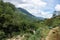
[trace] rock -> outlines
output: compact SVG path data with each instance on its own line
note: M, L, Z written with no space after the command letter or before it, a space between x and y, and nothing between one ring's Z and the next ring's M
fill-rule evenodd
M46 38L46 40L60 40L60 29L59 31L60 28L58 27L54 27L56 28L51 29Z
M17 35L17 36L6 40L23 40L24 37L21 37L20 35Z

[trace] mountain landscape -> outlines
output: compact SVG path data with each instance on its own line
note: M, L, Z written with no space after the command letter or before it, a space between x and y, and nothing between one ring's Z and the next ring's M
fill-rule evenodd
M15 5L11 4L10 2L4 2L3 0L0 0L0 40L53 40L54 39L54 36L60 38L59 36L56 36L57 34L60 35L60 12L59 11L54 11L53 14L52 18L43 18L43 17L37 17L33 15L30 13L28 11L22 8L16 8ZM50 33L50 30L53 31ZM49 36L51 36L51 38ZM50 39L48 39L49 37ZM58 13L58 15L57 14ZM49 34L48 34L49 33ZM50 35L49 35L50 34ZM47 38L47 39L46 39ZM60 40L60 39L59 40Z
M32 16L34 20L34 18L40 20L44 20L46 18L41 17L37 17L33 15L26 10L22 8L18 8L18 12L19 11L23 12L24 15L27 15L31 17L32 19Z
M34 17L36 17L30 13L26 10L22 8L18 8L18 10L22 12L26 15L28 15Z

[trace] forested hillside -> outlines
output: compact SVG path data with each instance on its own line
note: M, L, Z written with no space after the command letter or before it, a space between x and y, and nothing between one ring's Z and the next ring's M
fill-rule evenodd
M18 11L18 9L12 4L8 2L4 2L1 0L0 1L0 40L4 40L8 38L11 38L18 35L22 35L20 36L24 35L26 36L25 40L39 40L46 37L50 29L56 27L56 26L60 26L60 15L58 15L53 14L53 17L49 19L41 20L38 19L34 17L28 16L30 15L25 15L26 13L24 15L23 11ZM25 35L26 33L28 35ZM60 14L60 12L58 13ZM55 11L55 13L56 13L56 12Z

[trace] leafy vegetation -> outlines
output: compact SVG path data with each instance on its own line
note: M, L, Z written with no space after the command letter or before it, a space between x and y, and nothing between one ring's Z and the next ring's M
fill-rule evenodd
M31 34L28 39L25 40L41 40L39 39L44 38L48 35L47 34L51 28L55 27L60 25L60 15L57 15L57 17L54 13L53 16L51 19L39 20L34 17L29 17L31 16L25 15L22 11L18 11L18 9L12 4L8 2L4 2L1 0L0 1L0 40L4 40L3 39L5 40L5 38L10 38L17 35L23 35L27 33L28 35L30 33ZM35 34L34 32L35 30ZM56 13L56 12L55 11L55 13Z

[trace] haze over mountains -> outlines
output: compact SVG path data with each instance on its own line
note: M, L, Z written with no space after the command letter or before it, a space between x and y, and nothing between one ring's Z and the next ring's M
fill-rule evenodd
M28 12L26 9L20 7L20 8L17 9L22 12L23 12L24 15L28 15L29 16L40 20L44 20L46 18L41 17L37 17Z
M32 18L40 20L48 19L50 18L38 17L37 17L33 15L25 9L20 7L19 6L18 11L24 12L22 13L25 15L27 15L31 17ZM53 15L55 14L55 16L56 16L60 15L60 11L55 11L54 10ZM46 16L47 16L47 15L46 14ZM51 16L51 18L52 18L52 17Z
M22 12L23 12L24 15L28 15L28 16L36 18L41 20L48 19L48 18L41 17L37 17L33 15L25 9L20 7L17 9ZM54 10L53 15L55 14L56 16L60 15L60 11L55 11ZM52 14L52 13L51 12L51 14ZM47 15L46 14L46 16L47 16ZM51 16L51 18L52 18L52 17Z
M35 17L35 16L31 14L26 10L22 8L18 8L20 12L21 11L26 15L27 15Z

